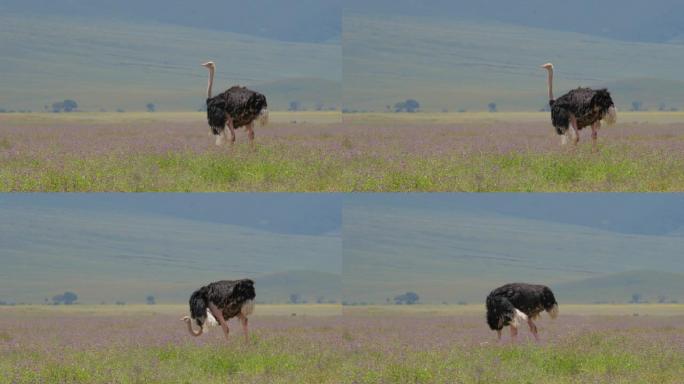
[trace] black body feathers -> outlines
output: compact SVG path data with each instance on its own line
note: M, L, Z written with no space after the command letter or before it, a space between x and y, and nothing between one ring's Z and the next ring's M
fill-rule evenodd
M267 108L267 104L266 97L262 94L248 89L244 87L235 86L222 93L206 100L208 122L211 127L213 134L218 135L224 130L229 117L231 118L233 126L235 129L252 123L260 114L262 110Z
M529 317L533 318L537 316L543 311L553 312L557 304L553 293L547 286L522 283L515 283L502 286L491 291L486 300L487 316L487 322L492 330L499 330L508 325L513 320L515 308L524 313Z
M227 320L239 314L242 308L243 304L250 300L254 300L255 296L254 282L249 279L244 279L240 280L224 280L211 283L199 289L192 294L189 301L191 316L199 326L203 325L207 317L206 313L210 302L223 312L223 316Z
M568 129L570 125L570 115L574 115L577 121L579 130L594 123L601 120L608 112L609 108L614 107L613 101L609 92L605 89L594 90L589 88L579 88L569 92L557 99L549 102L551 109L552 123L559 135L564 134Z

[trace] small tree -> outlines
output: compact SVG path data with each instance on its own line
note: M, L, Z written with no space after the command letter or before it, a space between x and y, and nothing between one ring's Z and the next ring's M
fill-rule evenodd
M152 295L148 295L146 298L146 303L149 305L154 305L156 304L156 300L154 296Z
M641 111L642 109L642 102L640 101L633 101L632 104L632 111Z
M146 106L147 112L155 112L156 110L156 105L153 103L147 103Z
M67 99L63 101L63 108L65 112L71 112L77 109L78 107L78 105L75 100Z
M406 112L413 113L418 111L420 107L420 106L419 102L413 99L409 99L405 101L404 106Z
M635 294L632 294L632 298L630 302L634 304L642 302L641 301L641 294L637 293L633 293Z
M68 291L63 294L63 300L65 305L70 305L76 302L78 298L78 295L75 293Z
M301 109L301 104L299 101L295 100L294 101L290 101L288 110L291 111L297 111Z
M291 293L289 297L290 303L295 304L299 304L301 301L301 295L297 293Z
M494 113L497 112L497 104L494 102L490 102L488 105L488 110L490 113Z
M395 304L399 305L403 304L410 305L417 303L419 301L419 297L417 293L413 292L406 292L405 294L399 295L394 297Z

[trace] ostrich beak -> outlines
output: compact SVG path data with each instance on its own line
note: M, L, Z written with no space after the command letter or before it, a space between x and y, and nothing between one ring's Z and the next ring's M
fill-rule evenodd
M554 67L552 63L547 63L540 66L540 67L544 69L553 69Z
M212 61L207 62L202 64L201 65L207 68L214 67L215 65L216 64Z

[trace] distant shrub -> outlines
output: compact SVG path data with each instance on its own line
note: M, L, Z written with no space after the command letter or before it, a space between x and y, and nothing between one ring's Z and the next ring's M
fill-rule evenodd
M147 103L146 106L147 112L155 112L156 110L156 105L153 103Z
M406 101L395 103L394 108L395 112L404 112L413 113L418 111L420 107L420 103L414 99L407 99Z
M488 105L488 110L490 113L494 113L497 112L497 104L494 102L490 102Z
M56 305L62 304L67 305L71 305L75 303L78 299L78 295L77 294L73 292L67 291L62 294L56 295L52 297L53 304Z
M400 305L404 304L409 305L416 304L419 300L419 296L417 293L413 292L407 292L403 294L395 296L394 299L395 304Z
M301 104L299 101L295 100L291 101L290 101L288 109L288 111L299 111L301 108Z
M296 293L292 293L289 297L289 302L292 304L300 304L302 300L302 298L300 294Z
M125 111L124 109L120 108L119 108L115 111L119 113L124 113Z
M633 101L631 111L641 111L643 105L641 101Z
M123 301L116 301L115 304L117 305L119 305L122 306L127 304Z
M149 305L154 305L156 304L156 300L154 296L152 295L148 295L146 298L146 303Z

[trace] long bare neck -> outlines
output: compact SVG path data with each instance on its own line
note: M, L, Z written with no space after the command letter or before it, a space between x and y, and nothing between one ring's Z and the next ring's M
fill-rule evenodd
M192 327L192 320L188 318L189 319L185 319L185 321L187 325L188 331L189 331L191 335L196 337L201 335L203 332L203 328L201 327L200 326L199 331L195 332Z
M554 100L553 91L553 68L549 68L548 71L548 92L549 100Z
M215 70L213 67L209 67L209 76L207 92L207 98L211 98L212 96L212 90L214 78L214 74Z

